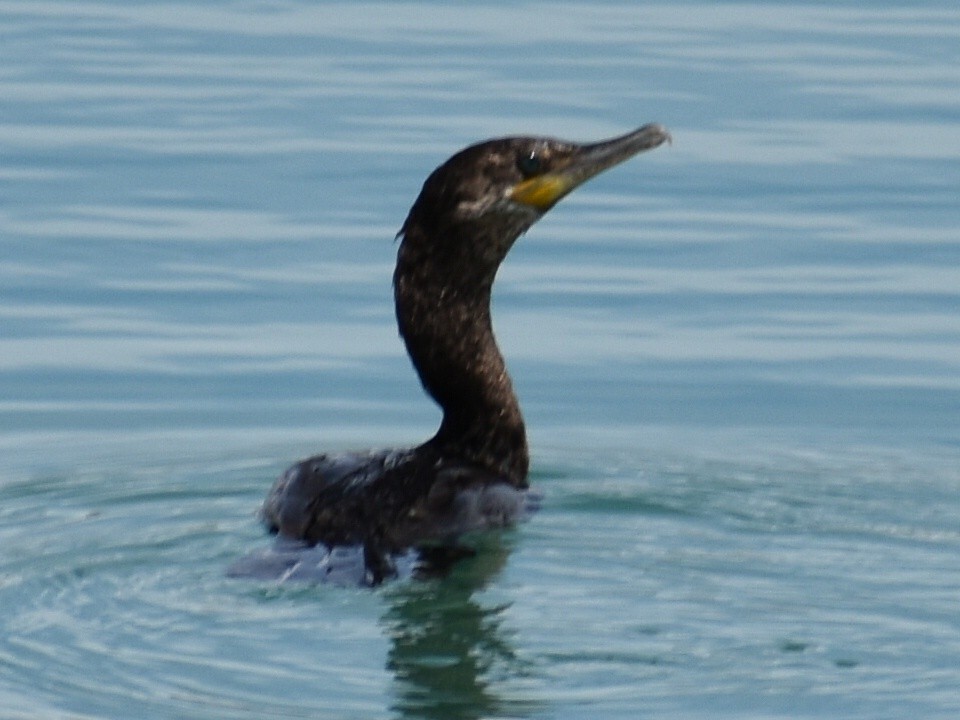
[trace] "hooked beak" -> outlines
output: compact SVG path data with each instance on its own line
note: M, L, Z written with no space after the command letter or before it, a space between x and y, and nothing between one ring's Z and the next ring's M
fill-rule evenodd
M509 196L512 200L532 207L544 213L573 190L591 178L641 152L653 149L666 142L671 142L671 137L666 128L658 124L648 124L628 134L607 140L579 146L564 165L518 183L511 190Z

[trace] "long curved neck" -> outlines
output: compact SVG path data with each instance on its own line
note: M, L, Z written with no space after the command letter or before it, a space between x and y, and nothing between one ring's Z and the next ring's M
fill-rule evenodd
M495 341L490 318L491 289L499 262L476 265L479 257L464 257L462 252L449 249L465 247L464 243L438 243L418 226L407 224L399 250L394 280L397 319L401 335L424 387L443 410L443 420L437 433L428 443L442 454L479 466L520 486L525 485L529 462L524 422L504 361Z

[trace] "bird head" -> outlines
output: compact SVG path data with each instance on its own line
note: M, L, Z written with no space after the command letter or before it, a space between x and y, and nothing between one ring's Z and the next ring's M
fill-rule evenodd
M428 177L399 235L429 254L435 263L446 261L449 266L470 265L475 273L479 264L485 266L488 275L494 273L516 239L565 196L591 178L641 152L655 148L671 139L668 131L661 125L649 124L627 134L595 143L581 144L550 138L510 137L484 141L461 150L440 166Z

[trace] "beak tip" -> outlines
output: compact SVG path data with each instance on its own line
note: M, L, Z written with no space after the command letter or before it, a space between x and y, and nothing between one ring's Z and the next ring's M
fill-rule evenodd
M644 128L650 136L656 139L656 144L659 145L665 143L672 146L672 136L670 132L664 125L657 123L652 123Z

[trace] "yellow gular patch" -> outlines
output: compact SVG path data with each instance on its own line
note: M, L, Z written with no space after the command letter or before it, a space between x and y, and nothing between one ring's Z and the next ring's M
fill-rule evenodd
M509 197L515 201L544 211L549 209L575 186L570 180L560 175L547 174L525 180L516 185L511 189Z

